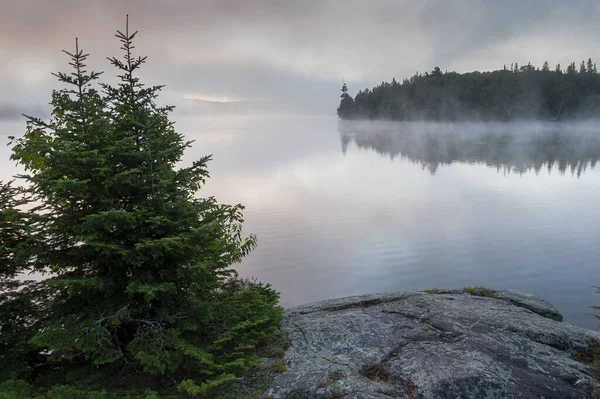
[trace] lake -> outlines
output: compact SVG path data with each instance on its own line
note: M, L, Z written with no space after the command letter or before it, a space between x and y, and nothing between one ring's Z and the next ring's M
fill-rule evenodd
M214 195L220 202L245 204L245 232L257 234L259 247L238 266L240 273L271 284L281 292L282 305L286 307L329 298L389 291L408 291L432 288L456 288L479 285L532 292L555 304L569 322L594 329L600 324L589 307L600 302L592 286L600 284L600 168L595 167L600 153L600 124L443 124L343 123L331 117L279 117L205 118L177 117L179 130L195 142L186 154L184 164L206 154L214 154L209 167L211 177L201 195ZM10 151L2 145L0 155L5 161L0 178L5 180L18 170L7 158ZM20 134L24 123L0 123L0 133Z

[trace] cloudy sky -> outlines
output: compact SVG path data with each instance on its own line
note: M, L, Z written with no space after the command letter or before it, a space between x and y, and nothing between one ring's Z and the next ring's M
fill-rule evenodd
M105 56L118 55L119 42L113 35L115 29L124 29L125 15L129 13L132 28L140 31L136 45L139 53L150 57L142 75L148 84L167 84L165 99L184 108L194 98L222 101L257 100L308 113L331 113L335 110L342 78L346 79L352 92L394 77L398 79L439 66L444 70L464 71L497 69L510 62L541 64L547 59L552 65L600 56L600 34L596 33L600 20L600 2L592 0L419 0L85 0L0 0L0 117L43 106L49 100L49 90L57 86L50 72L66 69L68 60L60 50L73 48L75 37L79 37L82 47L90 54L89 69L112 71Z

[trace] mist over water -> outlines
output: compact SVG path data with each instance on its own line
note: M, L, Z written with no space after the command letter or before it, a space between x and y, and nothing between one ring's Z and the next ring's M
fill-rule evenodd
M447 123L407 122L403 123L383 122L357 122L339 121L339 127L342 143L342 151L345 152L349 143L353 142L361 149L371 149L382 155L388 155L392 160L398 157L403 160L417 163L434 174L440 165L447 165L457 162L472 164L481 164L495 168L500 171L522 173L533 170L537 173L546 168L550 174L554 169L563 175L568 170L579 177L589 168L594 168L600 156L600 122L567 123L563 124L554 122L468 123L451 124Z
M340 123L334 118L208 118L178 117L177 128L195 142L182 163L188 164L203 155L214 154L209 167L211 178L199 195L213 195L222 203L241 203L246 205L244 231L258 235L258 248L238 266L240 273L273 284L281 293L284 307L323 299L368 293L482 285L509 288L535 293L555 304L569 322L591 328L598 328L589 305L600 304L592 286L600 284L598 239L600 231L600 168L595 167L600 153L600 129L595 124L519 123L503 124L369 123ZM18 171L8 159L9 148L0 146L3 163L0 180L5 180ZM0 137L24 132L24 123L0 124Z

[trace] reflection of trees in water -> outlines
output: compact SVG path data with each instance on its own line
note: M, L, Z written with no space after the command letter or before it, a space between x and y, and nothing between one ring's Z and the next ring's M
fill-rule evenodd
M342 149L344 155L349 144L354 141L359 149L372 149L381 155L417 163L434 174L439 166L456 162L485 164L505 173L515 172L522 173L533 170L538 173L543 169L551 172L556 168L562 175L568 170L579 177L588 168L594 168L600 156L600 129L594 129L593 125L563 125L555 123L549 124L456 124L450 125L426 123L373 123L352 123L340 122L340 129Z

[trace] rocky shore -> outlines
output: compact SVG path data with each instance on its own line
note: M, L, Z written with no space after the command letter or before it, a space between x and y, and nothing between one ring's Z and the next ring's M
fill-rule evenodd
M477 289L379 294L324 301L287 310L280 327L288 333L291 344L285 355L288 370L277 376L263 396L264 399L378 399L403 398L409 399L504 398L600 398L600 333L562 322L562 316L553 305L532 295L509 290Z

